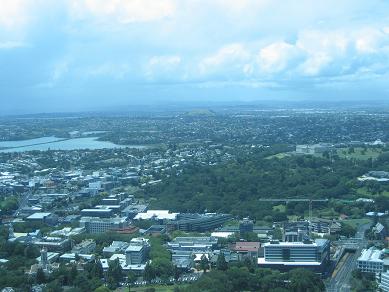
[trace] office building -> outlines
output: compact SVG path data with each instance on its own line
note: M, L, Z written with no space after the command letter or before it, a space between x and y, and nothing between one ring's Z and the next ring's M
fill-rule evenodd
M222 226L226 222L232 218L232 216L228 214L217 214L213 213L201 214L194 214L187 213L183 214L179 214L176 221L169 222L170 228L171 228L187 232L203 232L215 229Z
M64 252L70 250L71 246L71 242L70 240L66 238L54 237L43 237L38 240L34 241L33 240L33 244L38 247L42 249L44 248L48 251L55 252Z
M389 271L386 272L381 274L381 278L379 286L380 290L384 292L389 292Z
M211 237L176 237L173 241L169 242L168 243L168 249L173 250L177 250L199 252L204 252L209 251L215 248L218 242L217 238Z
M93 209L85 209L81 210L81 215L83 216L90 217L109 218L113 216L113 210L109 208L97 208Z
M145 263L147 259L150 248L150 245L148 239L140 238L135 238L131 240L130 244L125 251L126 259L126 264L129 265L139 265Z
M116 253L123 254L125 253L125 251L129 245L129 243L128 242L120 241L113 241L110 246L104 247L103 250L103 254L105 257L109 257Z
M58 216L49 212L36 212L26 218L27 221L43 223L54 226L55 225L57 224L58 220Z
M87 233L103 233L108 231L112 231L125 228L128 227L128 221L124 218L108 218L86 217L82 217L80 220L80 225L86 229Z
M249 233L253 232L254 224L255 223L251 220L247 218L245 218L239 222L239 230L240 234Z
M72 248L71 252L77 254L88 254L93 253L96 247L96 244L94 240L88 239L89 240L84 240L80 243L76 245Z
M258 258L258 265L261 267L266 267L278 269L282 271L286 271L293 268L304 267L319 273L325 273L329 262L330 254L330 244L329 240L323 239L316 239L315 241L293 242L284 242L274 241L263 244L264 250L264 257Z
M361 256L357 259L357 267L361 272L376 273L380 273L384 271L383 251L381 250L376 249L375 247L370 247L372 248L362 250Z

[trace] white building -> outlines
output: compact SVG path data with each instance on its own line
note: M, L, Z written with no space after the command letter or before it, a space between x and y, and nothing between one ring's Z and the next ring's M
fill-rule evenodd
M385 292L389 292L389 271L386 272L381 274L381 281L379 287L381 290L381 291Z
M80 220L80 225L85 228L88 233L103 233L110 230L121 229L128 227L128 221L124 218L108 218L88 217L82 217Z
M383 254L383 251L375 249L374 247L370 247L372 248L362 250L362 255L358 258L357 263L357 268L362 272L380 273L383 272L384 266L384 262L382 258Z
M135 238L131 240L131 241L125 252L126 256L126 264L129 265L139 265L144 263L147 259L150 248L149 240L148 239L140 238Z

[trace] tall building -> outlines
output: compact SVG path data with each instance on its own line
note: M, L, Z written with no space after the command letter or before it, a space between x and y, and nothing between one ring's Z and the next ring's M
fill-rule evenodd
M316 272L325 273L327 269L330 258L330 244L329 240L321 239L316 239L315 241L293 242L284 242L274 241L264 244L264 257L258 259L258 265L261 267L266 267L278 269L282 271L285 271L293 268L302 267L308 268Z
M144 263L147 259L150 248L150 245L148 239L140 238L135 238L131 240L131 241L125 252L126 256L126 264L129 265L139 265Z

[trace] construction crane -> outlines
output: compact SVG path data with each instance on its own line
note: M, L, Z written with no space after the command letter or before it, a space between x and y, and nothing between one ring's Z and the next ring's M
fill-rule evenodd
M330 200L328 199L316 199L298 198L279 198L275 199L259 199L259 201L264 202L285 202L286 204L290 202L309 202L309 222L311 222L312 216L312 203L315 202L327 202Z

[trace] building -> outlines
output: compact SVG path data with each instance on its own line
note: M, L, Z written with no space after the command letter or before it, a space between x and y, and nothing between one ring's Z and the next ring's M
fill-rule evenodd
M58 216L49 212L36 212L26 218L27 221L42 223L44 223L50 225L56 225L58 221Z
M79 228L81 227L76 228L66 227L60 230L56 230L51 232L50 235L56 237L68 237L78 235L86 232L85 228Z
M254 222L251 220L247 218L245 218L239 222L239 230L240 234L248 233L252 233L254 228Z
M124 218L108 218L86 217L82 217L80 220L80 225L86 229L87 233L103 233L107 231L119 229L123 229L128 227L128 221Z
M145 232L146 235L157 236L161 235L166 233L166 227L163 225L153 225L149 227Z
M314 218L310 221L310 225L311 232L313 232L321 234L335 234L341 231L341 224L338 222L334 220L330 220L322 218Z
M107 208L97 208L93 209L85 209L81 210L81 215L83 216L90 217L109 218L113 216L113 209Z
M381 280L379 286L380 290L384 292L389 292L389 271L386 272L381 274Z
M70 250L71 246L71 242L70 240L66 238L56 237L44 237L32 242L32 243L42 249L44 248L48 251L55 252L64 252Z
M180 213L172 213L168 210L147 210L147 211L143 213L139 213L133 218L136 220L155 220L159 221L168 220L175 220L177 216Z
M176 250L183 250L197 252L206 252L214 249L218 243L218 239L213 237L177 237L172 241L167 243L168 247L171 251Z
M383 239L385 238L386 234L385 226L379 222L377 222L377 223L372 229L372 230L374 234L376 239L384 240Z
M179 214L176 221L170 222L169 225L174 229L187 232L203 232L215 229L222 226L226 222L233 218L228 214L217 214L213 213L201 214L196 214L186 213L184 214Z
M110 246L106 247L103 248L103 254L105 257L109 257L116 253L123 254L125 253L125 251L129 245L129 243L128 242L120 241L113 241Z
M384 271L383 251L377 249L373 247L370 247L372 248L362 250L361 256L357 259L357 268L362 272L376 273L380 273Z
M304 267L312 270L318 273L326 273L330 257L330 244L329 240L323 239L316 239L315 241L293 242L285 242L273 241L263 244L264 250L264 257L258 258L258 265L261 267L266 267L278 269L281 271L286 271L293 268Z
M184 271L188 271L192 268L194 263L193 258L193 253L190 251L183 251L177 250L172 253L172 263L179 269Z
M296 221L294 222L286 222L284 223L283 232L283 241L288 242L302 242L307 239L309 239L309 222L307 221Z
M262 245L258 242L236 242L234 246L232 247L232 251L236 252L239 256L239 259L242 260L245 258L249 258L254 260L255 262L259 256L259 251Z
M125 251L126 259L126 264L129 265L139 265L145 263L148 257L150 246L148 239L140 238L135 238L131 240L130 244Z
M92 253L95 249L96 248L96 244L94 240L88 239L89 240L84 240L80 243L76 245L72 248L71 252L77 254L88 254Z
M325 143L318 143L320 144L306 145L297 145L296 148L296 153L299 154L321 154L327 151L330 151L333 147L333 145Z
M131 204L121 211L121 215L124 217L128 217L128 218L132 219L139 213L144 213L147 209L147 205L137 204Z

